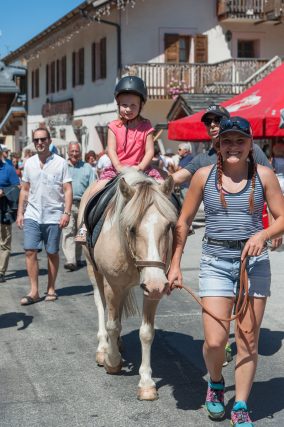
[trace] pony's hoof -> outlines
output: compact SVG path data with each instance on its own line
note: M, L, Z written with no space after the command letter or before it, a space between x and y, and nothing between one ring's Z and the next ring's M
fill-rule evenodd
M104 366L105 354L105 353L101 351L97 351L99 352L96 352L96 362L98 366L102 367Z
M138 400L142 400L153 401L158 399L159 397L155 386L150 386L152 387L138 387L137 394L137 398Z
M104 367L107 373L112 375L119 374L121 372L122 364L122 360L121 360L118 366L114 367L109 366L106 362L105 360L104 363Z

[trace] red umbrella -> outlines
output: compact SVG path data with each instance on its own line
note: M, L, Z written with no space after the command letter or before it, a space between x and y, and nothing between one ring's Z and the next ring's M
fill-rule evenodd
M253 131L254 138L284 137L284 127L280 129L281 117L281 110L284 110L284 64L282 64L260 81L242 93L221 104L229 111L232 116L240 116L245 118L250 121ZM205 111L204 110L191 116L185 118L170 122L168 128L168 136L170 140L203 141L209 139L204 125L200 120Z

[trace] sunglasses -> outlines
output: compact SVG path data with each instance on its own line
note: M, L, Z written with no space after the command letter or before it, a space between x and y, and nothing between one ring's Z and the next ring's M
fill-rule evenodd
M44 142L46 142L48 139L48 137L44 137L40 138L34 138L33 141L34 143L38 143L39 141Z
M206 126L210 126L213 121L215 124L219 124L222 118L222 117L217 116L213 118L205 118L203 121L203 122Z
M233 130L239 131L246 135L250 137L252 136L252 133L250 124L247 120L240 117L234 117L236 118L226 119L221 119L219 133L221 135L223 132Z

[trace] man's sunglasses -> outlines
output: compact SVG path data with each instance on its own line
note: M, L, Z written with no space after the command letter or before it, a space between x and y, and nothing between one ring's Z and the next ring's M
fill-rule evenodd
M247 136L251 136L252 134L250 123L245 119L240 117L233 117L229 119L222 119L220 123L219 135L226 131L235 130L239 131L247 135Z
M34 138L33 141L34 143L38 143L39 141L44 142L46 142L48 139L48 137L44 137L40 138Z
M203 123L207 126L211 126L212 122L216 123L214 124L219 124L222 118L223 117L216 116L212 118L205 118L203 121Z

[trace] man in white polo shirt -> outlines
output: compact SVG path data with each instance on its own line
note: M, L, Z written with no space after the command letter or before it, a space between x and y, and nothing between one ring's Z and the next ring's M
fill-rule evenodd
M59 242L62 228L68 225L71 213L72 197L72 190L71 179L68 172L68 166L66 160L55 154L49 152L49 148L51 141L50 135L47 129L43 128L39 128L34 131L33 141L37 152L38 153L26 161L24 172L22 179L22 185L20 194L17 221L17 225L24 230L24 247L26 255L26 264L31 286L30 291L26 296L21 299L21 305L30 305L40 300L38 288L38 267L37 252L41 250L43 241L48 257L48 278L47 293L45 299L47 301L54 301L58 298L55 289L55 285L59 264Z

